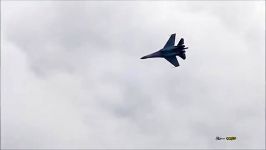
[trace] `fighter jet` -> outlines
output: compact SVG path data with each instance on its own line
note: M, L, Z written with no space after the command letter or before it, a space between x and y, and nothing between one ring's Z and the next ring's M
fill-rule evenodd
M163 48L158 51L148 55L141 57L141 59L154 58L164 58L168 61L173 65L176 67L180 66L179 65L178 61L176 57L177 56L181 57L182 59L186 59L185 50L186 49L188 49L188 47L185 47L184 43L184 39L182 37L179 42L175 47L175 35L177 34L172 34Z

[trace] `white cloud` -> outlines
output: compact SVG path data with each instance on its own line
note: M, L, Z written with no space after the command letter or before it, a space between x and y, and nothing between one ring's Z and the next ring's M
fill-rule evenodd
M261 2L152 2L85 2L2 2L3 13L2 20L2 103L2 148L9 148L264 148L264 135L265 85L264 81L265 65L264 24L265 8L260 6ZM185 37L185 43L189 48L187 52L187 61L180 60L181 67L175 69L166 61L162 59L139 60L141 56L161 48L165 43L170 33L177 32L177 38ZM237 136L237 141L215 141L215 136L231 136ZM236 11L233 16L227 14ZM254 45L255 50L251 49Z

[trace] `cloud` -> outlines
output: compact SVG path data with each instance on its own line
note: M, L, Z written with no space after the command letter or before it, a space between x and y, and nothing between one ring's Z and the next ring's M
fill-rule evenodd
M264 26L265 8L260 6L262 2L228 2L114 2L78 2L3 2L2 31L2 126L2 148L263 148L265 139L264 135L265 87L264 78L265 74L265 45ZM186 61L180 60L181 67L173 68L168 62L162 59L140 60L140 57L161 48L165 43L170 34L176 32L178 40L183 37L188 48ZM232 136L237 136L237 141L216 141L215 136Z

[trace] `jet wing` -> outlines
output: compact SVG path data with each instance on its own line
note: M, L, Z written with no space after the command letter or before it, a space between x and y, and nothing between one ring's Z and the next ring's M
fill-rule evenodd
M175 42L175 35L177 34L173 33L175 34L172 34L163 48L174 46Z
M176 56L172 56L170 57L166 57L164 58L176 67L180 66L179 65L178 61L177 60Z

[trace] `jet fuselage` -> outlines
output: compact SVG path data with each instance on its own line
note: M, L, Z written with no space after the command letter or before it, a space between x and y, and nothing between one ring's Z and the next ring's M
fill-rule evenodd
M185 49L187 49L187 47L184 47L183 45L181 46L174 46L161 49L158 51L151 54L145 56L140 59L144 59L151 58L160 57L166 57L175 56L179 56L185 53Z

